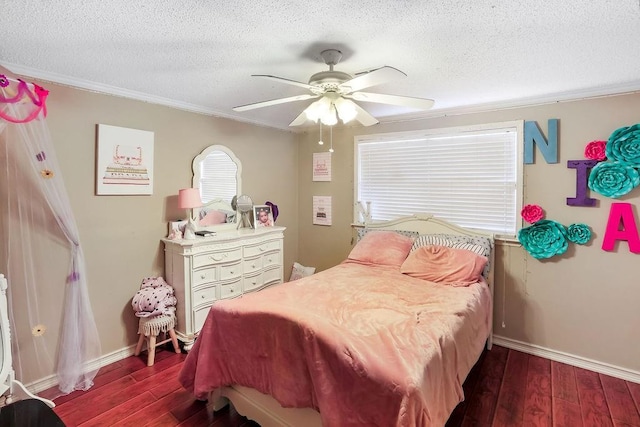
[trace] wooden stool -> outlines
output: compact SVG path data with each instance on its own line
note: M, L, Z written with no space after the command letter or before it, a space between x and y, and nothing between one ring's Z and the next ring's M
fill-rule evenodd
M138 331L139 337L134 355L137 356L141 353L143 343L147 338L147 349L148 353L147 366L153 366L155 357L155 348L170 341L172 342L176 353L181 353L178 343L177 337L174 330L176 320L174 315L163 315L154 317L140 318ZM157 337L161 332L165 334L165 339L167 332L170 337L157 343Z

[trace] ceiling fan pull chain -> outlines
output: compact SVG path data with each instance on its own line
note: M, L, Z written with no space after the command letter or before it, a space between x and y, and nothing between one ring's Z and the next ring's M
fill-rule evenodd
M330 147L329 152L332 153L334 152L333 145L332 131L333 127L330 127Z
M323 145L324 143L322 137L322 123L323 122L319 121L320 131L320 137L318 143L319 145Z

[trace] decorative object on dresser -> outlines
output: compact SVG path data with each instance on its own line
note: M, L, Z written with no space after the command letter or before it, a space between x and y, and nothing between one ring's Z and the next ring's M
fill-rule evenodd
M253 228L250 215L253 207L253 201L249 196L245 195L240 195L233 198L232 201L232 206L234 210L240 213L240 221L238 224L238 228Z
M197 188L188 188L179 190L178 201L179 208L189 210L189 214L188 221L185 227L183 238L188 240L195 239L196 226L194 222L193 213L193 209L202 206L199 189Z
M238 230L221 230L211 237L198 237L194 240L176 240L162 239L165 246L165 278L173 287L178 302L176 306L177 325L175 329L179 340L184 342L184 350L189 351L206 318L210 308L217 300L239 297L246 293L260 290L266 287L283 282L283 239L284 227L273 226L256 229L242 228Z
M253 205L254 221L254 228L263 227L270 227L274 225L274 218L271 207L267 205Z

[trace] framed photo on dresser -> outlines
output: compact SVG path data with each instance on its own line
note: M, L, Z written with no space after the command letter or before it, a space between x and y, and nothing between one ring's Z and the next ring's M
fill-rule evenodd
M272 211L270 205L254 205L253 209L254 217L254 228L267 227L274 226L274 220Z

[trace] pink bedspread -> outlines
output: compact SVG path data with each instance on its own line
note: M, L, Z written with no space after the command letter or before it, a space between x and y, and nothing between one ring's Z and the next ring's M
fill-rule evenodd
M210 312L201 332L180 373L181 384L200 398L206 398L208 392L222 386L237 384L250 387L274 397L283 407L312 407L319 410L324 426L443 426L454 408L463 399L462 382L481 353L488 334L491 305L490 292L485 282L465 287L449 287L400 274L397 267L367 266L346 262L335 267L306 278L280 285L235 299L216 302Z

